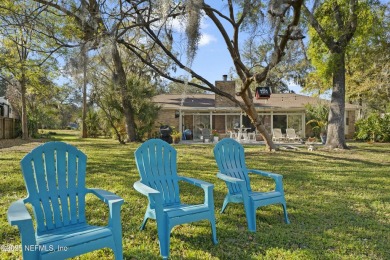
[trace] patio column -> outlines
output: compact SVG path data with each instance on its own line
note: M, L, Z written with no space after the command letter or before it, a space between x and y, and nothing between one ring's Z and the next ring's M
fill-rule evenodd
M210 111L210 117L209 115L210 119L210 128L212 131L212 117L213 113L214 112Z
M305 114L306 113L302 113L301 115L302 117L302 121L301 119L302 123L302 138L305 138L306 136L305 129L306 129Z
M184 129L183 131L183 114L181 109L179 109L179 132L182 133L183 133Z

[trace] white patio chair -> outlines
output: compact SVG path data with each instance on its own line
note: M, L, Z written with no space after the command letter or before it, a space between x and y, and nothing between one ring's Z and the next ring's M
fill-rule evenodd
M284 141L285 139L284 135L282 133L280 128L273 128L272 133L273 133L272 140L275 141Z
M230 139L231 138L236 139L237 137L237 133L236 133L232 131L228 131Z
M296 134L295 129L291 128L287 128L289 129L286 129L286 139L289 141L299 141L300 139L300 137Z
M255 132L250 132L246 135L248 136L248 141L251 142L255 142L256 140L256 132L254 131Z

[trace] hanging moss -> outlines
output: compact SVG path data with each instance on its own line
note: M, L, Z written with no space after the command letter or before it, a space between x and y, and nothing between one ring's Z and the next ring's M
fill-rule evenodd
M203 1L201 0L187 0L186 5L187 19L186 30L185 30L187 38L187 61L188 65L191 65L193 61L197 51L199 41L201 36L200 29L200 23L202 15L201 13L201 9Z

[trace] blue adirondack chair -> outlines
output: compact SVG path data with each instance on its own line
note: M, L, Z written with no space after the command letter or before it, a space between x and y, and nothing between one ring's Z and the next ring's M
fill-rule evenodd
M116 259L122 259L122 235L120 215L120 208L123 203L123 199L110 192L99 189L89 189L85 188L86 155L73 146L62 142L49 142L35 148L21 160L21 167L28 195L25 199L21 199L11 204L7 214L8 222L12 225L16 225L20 231L22 245L23 259L62 259L72 257L105 247L112 248ZM94 226L86 224L85 207L85 196L88 192L95 195L109 206L109 216L108 226ZM34 230L32 218L27 210L25 203L31 204L36 222L36 230Z
M243 203L244 205L247 221L248 229L253 232L256 232L256 209L259 207L274 204L282 204L284 212L285 223L290 224L288 217L283 187L282 176L278 174L251 169L247 169L245 162L244 148L240 143L230 138L225 138L215 145L214 150L214 154L219 170L217 177L225 181L228 189L228 192L224 200L221 212L223 214L229 202L238 203ZM271 178L275 181L275 190L267 192L253 192L250 185L249 173L259 174L260 175Z
M149 201L144 218L140 229L143 230L149 218L156 219L157 225L158 236L160 244L160 254L165 259L169 257L170 236L171 230L174 226L186 223L202 220L210 220L212 231L212 240L214 244L217 244L213 194L213 185L209 183L195 179L186 177L178 176L177 171L176 158L177 152L171 145L159 139L151 139L142 144L135 152L136 163L141 179L141 180L134 183L134 188L147 197ZM192 205L182 204L179 195L179 181L184 181L204 189L204 204Z

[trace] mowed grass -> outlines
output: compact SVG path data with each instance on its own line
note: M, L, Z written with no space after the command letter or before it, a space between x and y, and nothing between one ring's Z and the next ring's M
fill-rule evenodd
M243 204L230 204L223 215L219 213L226 191L226 185L216 177L217 167L212 153L213 145L202 144L186 145L174 145L178 153L178 171L180 175L193 177L213 183L216 209L218 245L212 245L210 223L204 221L177 226L172 230L170 251L172 259L390 259L390 144L351 143L352 150L331 152L318 150L310 152L303 148L298 151L280 151L273 153L264 152L264 146L252 145L245 145L247 168L255 168L282 174L290 221L290 225L284 224L282 207L278 204L257 209L257 233L248 232ZM149 221L144 231L138 231L148 202L147 198L135 191L132 186L139 178L134 159L134 152L140 143L120 145L115 141L107 139L79 139L76 132L69 131L53 135L54 139L63 141L73 144L88 156L88 161L86 181L88 187L107 189L123 197L125 201L121 213L122 219L124 259L160 259L156 225L154 219ZM20 169L19 162L22 157L39 143L33 142L22 145L0 149L0 212L1 246L0 259L21 259L21 252L16 250L4 250L11 245L20 245L19 231L7 223L6 211L12 202L27 195ZM87 195L87 217L90 224L106 225L108 217L108 208L94 197ZM204 190L181 183L182 200L191 203L202 203ZM273 183L266 179L256 176L251 177L252 190L273 190ZM79 256L79 259L113 259L113 254L109 248Z

